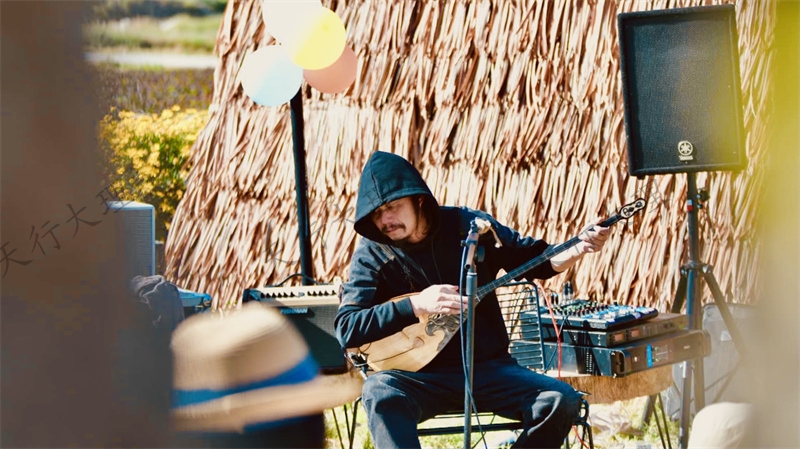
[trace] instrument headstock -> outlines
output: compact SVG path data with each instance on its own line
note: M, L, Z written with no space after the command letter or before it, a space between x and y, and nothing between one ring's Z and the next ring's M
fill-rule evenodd
M645 199L641 198L636 199L636 200L621 207L618 213L622 218L627 219L645 208L647 203Z

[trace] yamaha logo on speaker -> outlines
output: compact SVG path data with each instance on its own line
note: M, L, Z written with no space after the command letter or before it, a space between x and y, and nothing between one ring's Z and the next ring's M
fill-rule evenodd
M679 160L683 162L688 162L694 160L694 147L692 143L684 140L679 142L678 145Z

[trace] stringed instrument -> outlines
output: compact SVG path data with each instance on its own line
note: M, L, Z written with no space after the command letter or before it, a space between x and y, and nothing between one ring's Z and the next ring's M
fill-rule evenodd
M390 369L396 369L408 371L417 371L426 365L440 352L456 333L462 324L460 315L440 314L427 314L419 317L419 323L415 323L392 335L348 351L366 362L374 372ZM483 298L494 290L511 282L517 277L576 245L582 240L576 236L562 244L549 248L541 254L501 277L478 288L476 296L476 304ZM646 207L646 201L640 198L624 206L614 215L598 224L602 227L608 227L622 220L628 219ZM416 292L395 297L390 300L395 302L419 294Z

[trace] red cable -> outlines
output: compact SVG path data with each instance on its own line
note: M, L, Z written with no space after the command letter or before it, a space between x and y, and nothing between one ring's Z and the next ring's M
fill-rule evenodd
M557 377L560 381L561 378L562 358L562 342L561 337L560 330L556 321L555 316L549 296L544 295L547 308L549 312L551 320L553 324L555 331L557 342ZM542 354L543 359L546 354Z
M583 440L578 432L577 427L578 426L574 425L572 427L575 433L577 440L580 442L581 446L581 447L589 449L588 448L588 447Z

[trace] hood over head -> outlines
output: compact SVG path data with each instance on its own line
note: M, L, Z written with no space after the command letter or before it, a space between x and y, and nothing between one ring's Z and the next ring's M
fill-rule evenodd
M360 179L356 209L356 220L354 226L355 231L362 236L374 241L385 243L391 243L391 239L384 235L374 224L370 218L372 212L386 203L405 197L415 195L423 195L428 197L423 204L423 211L430 226L430 233L434 232L438 228L439 220L439 205L418 170L408 161L400 156L388 152L376 151L371 155L364 168Z

